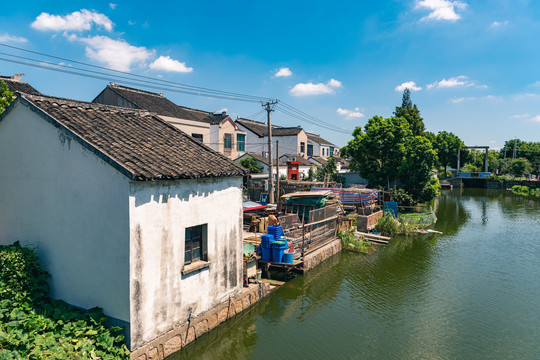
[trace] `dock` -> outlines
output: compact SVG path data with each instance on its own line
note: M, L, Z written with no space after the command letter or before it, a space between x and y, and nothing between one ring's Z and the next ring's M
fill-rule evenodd
M386 236L379 235L362 232L356 231L354 236L362 237L369 241L373 243L386 245L390 243L391 238Z

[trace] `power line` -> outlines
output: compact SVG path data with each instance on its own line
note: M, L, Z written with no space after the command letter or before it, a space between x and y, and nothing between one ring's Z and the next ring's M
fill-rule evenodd
M264 97L218 90L176 82L160 79L156 79L149 76L135 74L125 71L117 70L100 66L65 58L17 47L1 43L0 46L3 46L21 51L35 54L59 60L66 61L90 67L108 71L111 72L123 74L143 79L149 80L155 83L156 82L166 84L176 85L176 86L190 89L205 92L214 92L230 96L236 96L250 98L260 101L266 100L269 98ZM15 55L11 55L9 56L19 57ZM58 64L53 64L56 66L61 66ZM87 72L91 70L83 70ZM38 59L33 61L39 61Z
M128 85L178 93L230 100L248 102L265 102L270 99L265 97L213 89L160 79L156 79L148 76L140 75L90 64L70 59L0 43L1 46L37 55L81 65L96 69L108 71L106 72L86 69L63 64L55 64L47 61L1 52L0 54L6 56L13 58L20 59L26 61L4 58L0 58L0 60L9 62L72 75L107 81L113 81ZM280 101L276 109L282 113L289 116L316 126L332 131L345 134L351 134L348 130L336 127L335 125L317 118L286 103ZM264 111L255 114L257 120L261 120L264 115ZM29 63L25 61L38 62L38 64Z

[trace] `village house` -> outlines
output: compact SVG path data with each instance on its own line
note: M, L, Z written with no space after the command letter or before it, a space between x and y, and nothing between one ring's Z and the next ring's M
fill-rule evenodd
M272 126L272 139L273 153L275 154L277 141L279 141L279 157L284 154L291 153L307 157L307 147L308 139L304 130L300 127L288 127ZM264 123L238 117L235 121L239 128L247 134L246 139L246 152L263 154L265 157L268 152L268 126Z
M339 157L339 147L335 146L335 145L316 134L311 133L307 133L308 140L307 151L307 157L320 157L324 159L331 157Z
M4 81L7 84L9 91L14 93L19 92L25 93L33 95L40 95L42 94L26 82L20 80L26 74L16 74L11 76L4 76L0 75L0 80Z
M234 121L224 112L216 113L180 106L167 99L164 95L111 83L91 102L137 109L143 109L156 113L164 120L231 159L235 159L246 151L246 133L238 128Z
M133 351L185 323L242 291L242 179L245 169L148 111L124 108L50 97L20 94L0 117L0 208L0 244L4 245L19 241L23 245L35 245L43 266L51 275L51 295L81 309L100 306L113 322L126 327L128 344Z

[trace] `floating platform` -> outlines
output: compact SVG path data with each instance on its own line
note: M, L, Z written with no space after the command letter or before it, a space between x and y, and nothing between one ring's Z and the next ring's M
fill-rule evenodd
M355 234L356 236L365 238L367 240L374 243L386 245L390 243L391 238L386 236L379 235L362 232L357 231Z

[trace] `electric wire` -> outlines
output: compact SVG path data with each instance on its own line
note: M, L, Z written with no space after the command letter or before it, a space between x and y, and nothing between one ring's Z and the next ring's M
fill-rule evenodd
M223 95L234 96L249 98L260 101L266 101L270 98L265 97L218 90L176 82L161 79L157 79L147 76L109 68L78 61L71 59L56 56L9 45L0 42L0 46L6 47L25 52L32 53L38 55L78 64L112 72L119 73L152 81L154 82L165 83L204 92L215 92ZM58 63L53 65L58 66Z
M270 98L233 92L218 90L170 81L108 68L102 66L94 65L70 59L25 49L7 44L0 43L0 46L55 59L65 61L115 73L117 74L109 74L105 72L92 70L61 64L55 64L47 61L1 52L0 55L7 56L28 61L38 62L38 64L34 64L22 61L0 57L0 60L73 75L107 81L113 81L139 87L144 87L164 91L169 91L177 93L238 101L265 104ZM310 124L332 131L345 134L351 134L346 129L340 128L330 123L317 118L282 101L276 99L277 107L274 103L272 108L284 114ZM261 110L254 115L257 121L263 120L265 116L265 110Z

